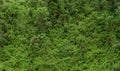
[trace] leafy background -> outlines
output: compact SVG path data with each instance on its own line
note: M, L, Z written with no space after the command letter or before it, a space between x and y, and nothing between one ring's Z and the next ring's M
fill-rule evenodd
M118 0L0 0L0 71L119 71L120 69L120 1Z

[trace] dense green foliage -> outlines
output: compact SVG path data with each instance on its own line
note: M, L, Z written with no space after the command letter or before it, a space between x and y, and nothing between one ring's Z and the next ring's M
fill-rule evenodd
M120 71L120 1L118 0L0 0L0 71Z

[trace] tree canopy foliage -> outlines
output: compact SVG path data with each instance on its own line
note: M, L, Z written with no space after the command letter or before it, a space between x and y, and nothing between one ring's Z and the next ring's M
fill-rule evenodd
M0 0L0 71L119 71L120 69L120 1L118 0Z

